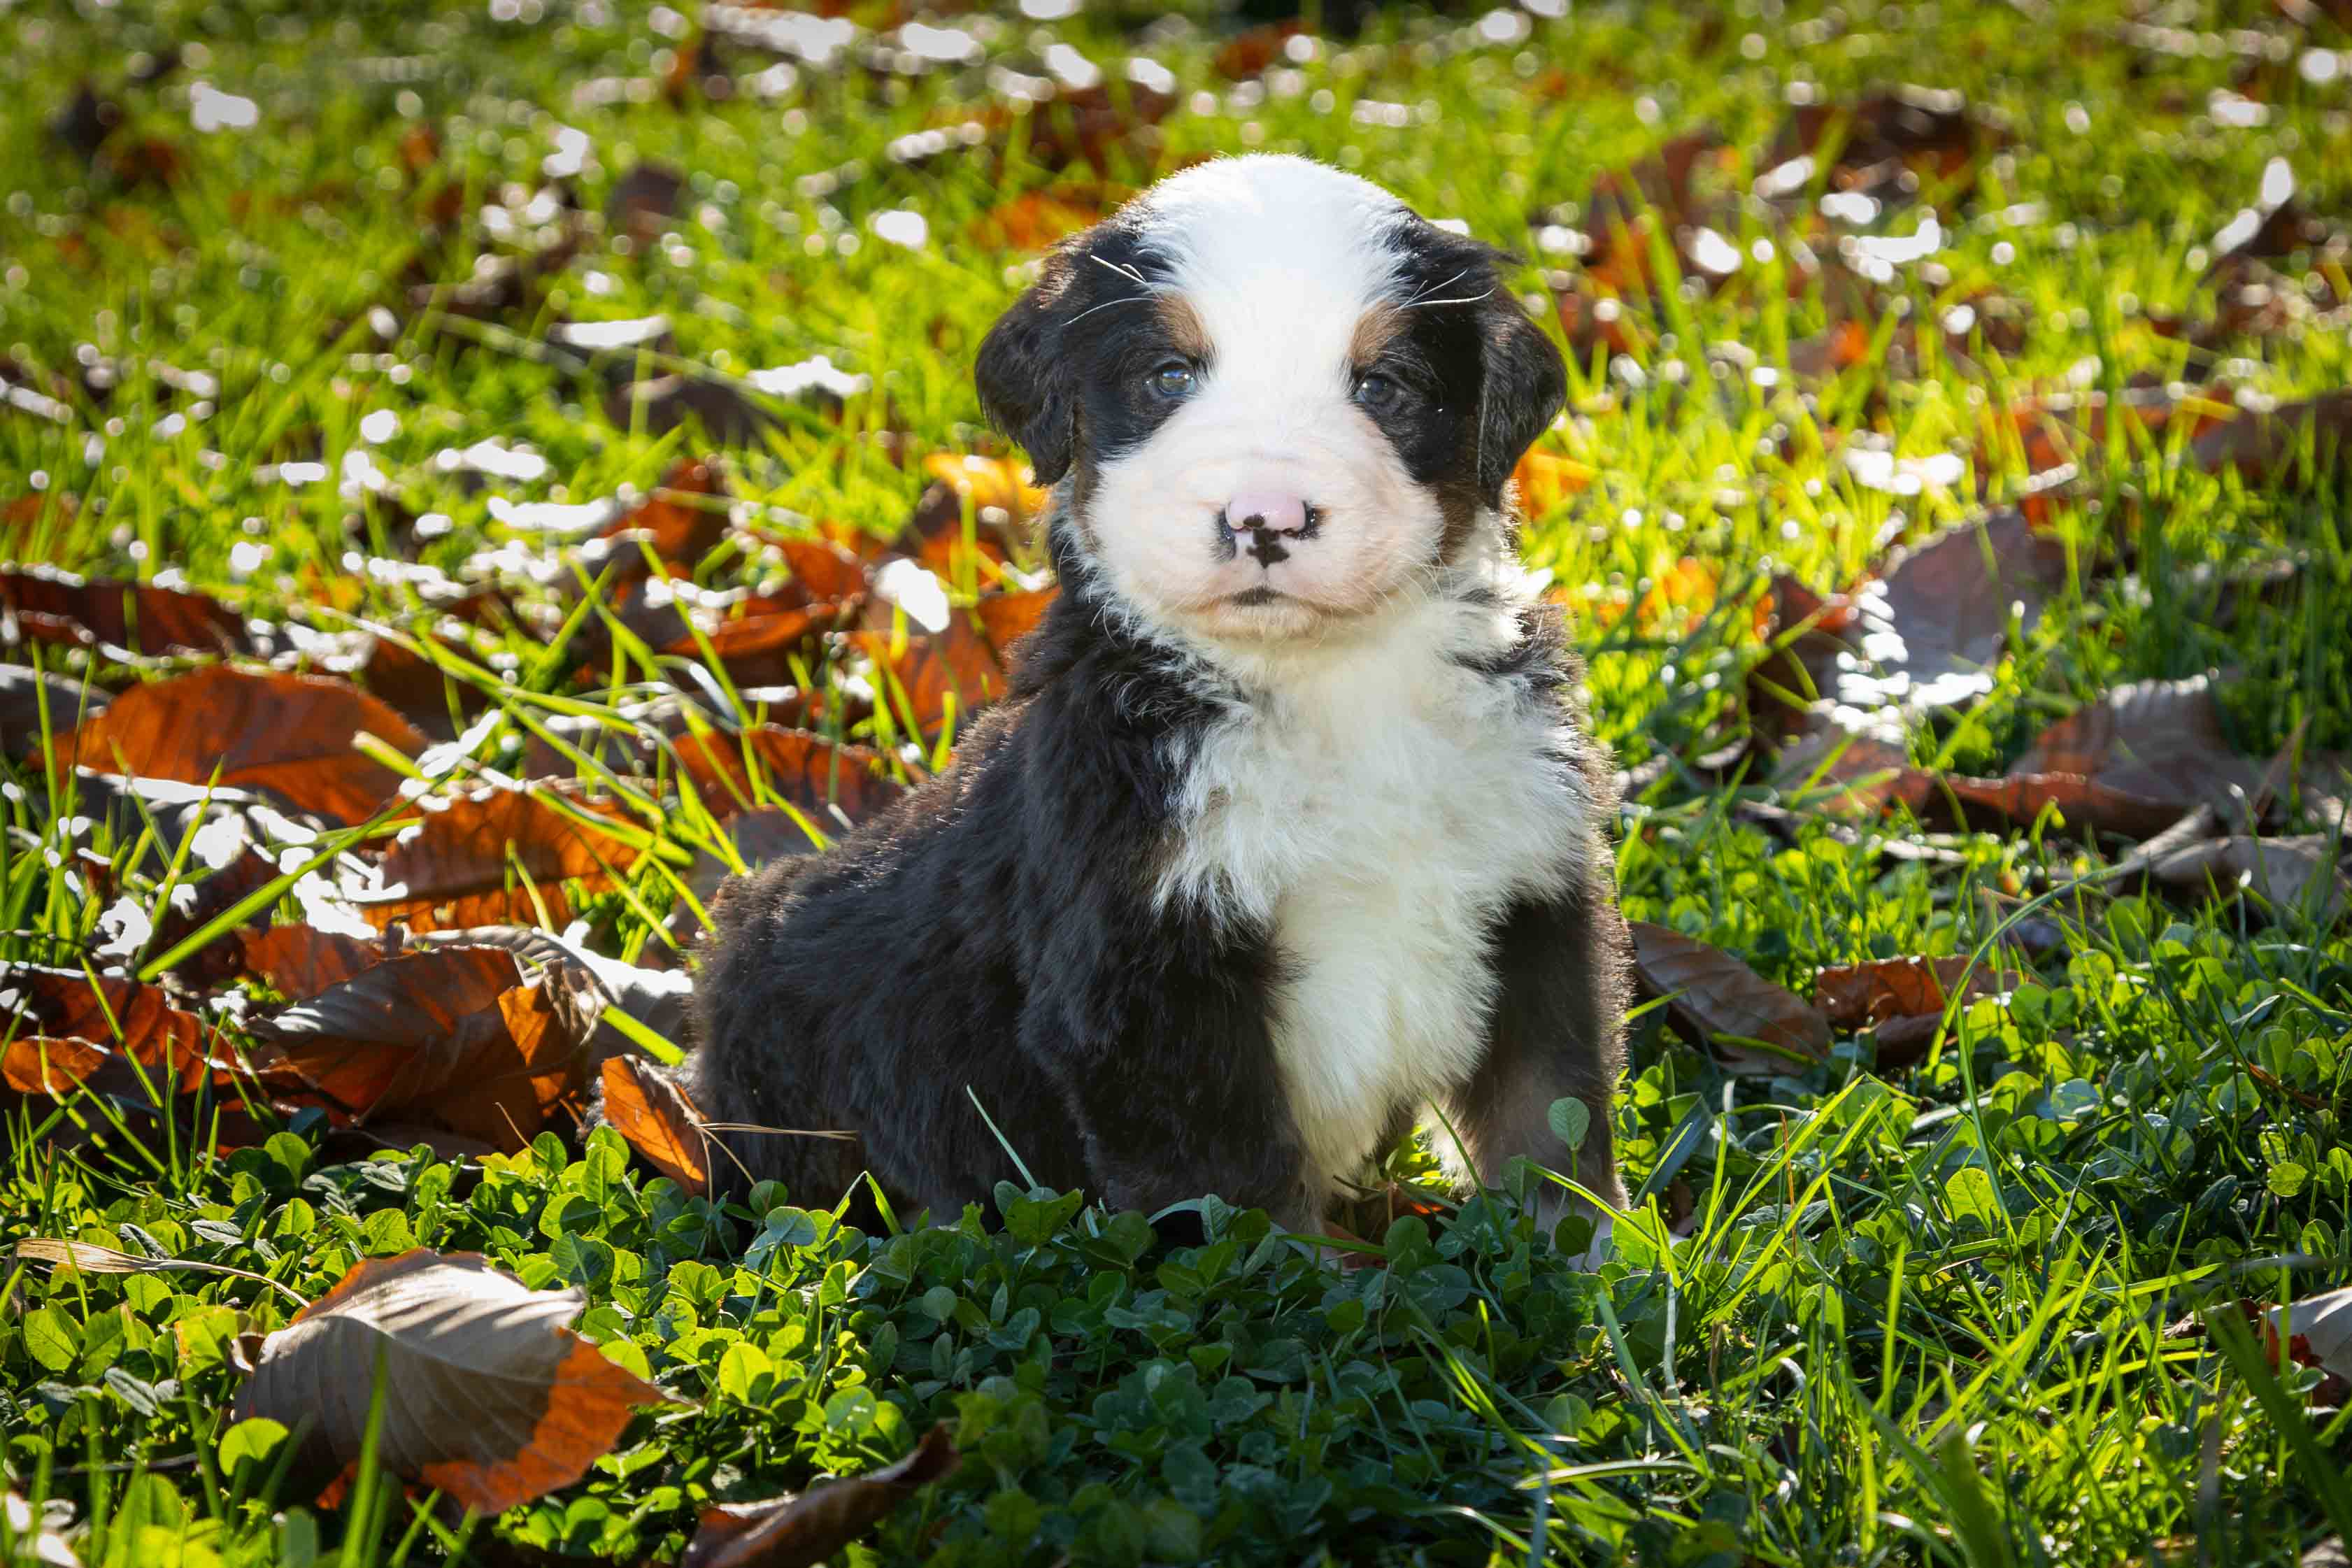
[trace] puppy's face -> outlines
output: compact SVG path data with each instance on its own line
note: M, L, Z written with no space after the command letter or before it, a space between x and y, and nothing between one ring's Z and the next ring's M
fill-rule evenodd
M1262 642L1318 635L1333 623L1367 616L1457 555L1495 521L1511 468L1559 407L1565 380L1558 353L1502 289L1494 251L1426 223L1375 185L1298 158L1251 157L1206 163L1164 182L1051 257L1041 279L1001 321L981 350L976 378L988 414L1028 449L1042 484L1074 476L1065 528L1124 602L1157 622L1209 640Z

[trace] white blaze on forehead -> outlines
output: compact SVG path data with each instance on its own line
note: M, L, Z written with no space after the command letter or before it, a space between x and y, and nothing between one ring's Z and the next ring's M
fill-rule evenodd
M1352 341L1365 310L1396 294L1399 257L1383 237L1407 211L1395 197L1361 178L1302 159L1278 155L1255 155L1208 163L1163 181L1149 194L1149 240L1172 263L1170 282L1189 302L1213 346L1213 378L1272 393L1306 383L1341 392Z

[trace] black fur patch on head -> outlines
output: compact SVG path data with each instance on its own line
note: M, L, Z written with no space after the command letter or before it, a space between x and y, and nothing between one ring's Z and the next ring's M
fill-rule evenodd
M1007 311L982 343L974 376L985 413L1029 452L1038 483L1053 484L1071 469L1133 450L1181 405L1152 393L1148 378L1162 363L1180 362L1204 370L1208 351L1181 300L1160 292L1170 268L1146 241L1137 223L1116 216L1066 243L1048 258L1039 281Z
M1504 254L1407 213L1400 216L1384 238L1399 260L1394 329L1378 369L1394 367L1414 395L1388 414L1373 413L1416 480L1496 506L1518 459L1560 409L1566 394L1565 371L1558 348L1522 311L1503 284Z

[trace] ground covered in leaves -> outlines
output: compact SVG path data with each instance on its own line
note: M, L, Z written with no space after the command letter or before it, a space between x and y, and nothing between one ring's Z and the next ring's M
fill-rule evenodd
M2346 1442L2352 971L2343 837L2352 734L2352 37L2342 5L1537 5L1326 26L1037 1L998 16L501 0L438 14L132 1L12 17L0 252L0 985L5 992L0 1550L50 1563L2289 1563L2352 1523ZM1616 1130L1635 1205L1598 1273L1575 1273L1506 1196L1444 1191L1423 1142L1396 1151L1345 1268L1213 1204L1208 1247L1165 1248L1140 1217L1007 1186L1003 1221L863 1236L818 1192L713 1205L695 1111L665 1088L705 902L727 872L824 837L940 765L1045 599L1018 458L977 425L969 360L1042 247L1189 159L1258 146L1334 159L1527 258L1516 285L1572 352L1571 408L1521 469L1528 553L1574 614L1598 726L1628 771L1619 871L1645 984Z

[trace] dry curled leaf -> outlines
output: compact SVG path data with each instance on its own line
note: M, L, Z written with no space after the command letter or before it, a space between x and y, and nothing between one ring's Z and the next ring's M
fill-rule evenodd
M0 970L0 1015L13 1020L19 1047L45 1037L51 1045L47 1069L50 1075L68 1074L79 1083L117 1052L185 1090L194 1089L215 1067L206 1048L212 1031L202 1017L173 1005L163 990L126 978L58 968L13 963ZM12 1087L29 1089L35 1083L15 1081L21 1072L30 1079L39 1069L20 1064L19 1052L12 1046L8 1068ZM97 1057L55 1049L57 1043L73 1041L100 1048Z
M2299 910L2309 913L2322 930L2333 925L2352 904L2352 877L2337 863L2341 839L2330 833L2264 838L2235 835L2185 846L2158 859L2148 869L2157 881L2182 892L2229 892L2242 887L2255 892L2275 911Z
M425 739L385 702L338 679L216 667L132 688L53 747L53 767L59 772L77 763L101 772L204 784L209 782L275 794L297 807L346 825L364 821L393 795L400 781L394 771L353 747L353 737L362 731L411 756L423 749Z
M584 1038L561 1018L543 983L526 984L513 953L497 947L444 947L391 957L255 1026L254 1034L277 1050L278 1061L314 1090L359 1121L411 1121L439 1126L510 1151L528 1142L544 1124L548 1114L581 1091L584 1071Z
M2030 633L2042 606L2068 580L2063 544L2035 531L2020 512L2006 510L1942 531L1916 547L1898 553L1878 581L1853 593L1854 637L1870 669L1842 672L1829 694L1842 704L1866 710L1890 704L1912 712L1963 705L1992 689L1991 668L2005 651L2012 616Z
M907 700L903 706L893 693L890 706L923 733L936 732L951 710L961 726L975 709L1004 695L1011 686L1005 650L1042 616L1055 596L1052 589L1020 594L983 595L971 610L951 610L942 629L932 633L894 618L887 605L877 599L868 617L877 628L853 633L856 645L896 679Z
M55 1038L34 1035L19 1035L0 1047L0 1085L18 1093L42 1094L59 1099L85 1082L105 1064L107 1053L88 1042L71 1038Z
M2262 1319L2266 1349L2274 1359L2283 1337L2290 1358L2301 1365L2320 1368L2336 1386L2336 1402L2340 1402L2346 1384L2352 1384L2352 1287L2320 1292L2293 1303L2266 1309Z
M2247 483L2275 487L2294 471L2297 455L2309 447L2315 475L2330 474L2352 459L2352 389L2337 389L2308 400L2283 405L2265 413L2244 411L2197 436L2190 444L2193 459L2208 471L2233 468Z
M377 1461L394 1475L443 1491L477 1514L493 1515L576 1480L614 1445L639 1405L672 1402L670 1396L625 1370L566 1326L585 1304L579 1290L533 1291L474 1254L444 1257L421 1248L393 1258L361 1260L331 1291L267 1338L234 1406L234 1418L272 1417L297 1432L302 1467L311 1477L346 1473L360 1455L381 1361L383 1405Z
M1826 1056L1831 1043L1830 1025L1819 1011L1787 989L1761 977L1734 954L1650 922L1632 921L1637 983L1644 997L1668 997L1667 1013L1679 1034L1716 1054L1729 1073L1764 1075L1799 1070Z
M852 1543L927 1484L952 1475L961 1461L944 1422L928 1430L912 1453L870 1474L823 1483L804 1493L765 1502L705 1510L681 1568L812 1568Z
M783 799L811 819L822 830L833 834L865 818L903 793L882 773L883 757L871 748L832 742L810 731L760 724L734 735L715 733L680 737L676 745L679 764L708 807L723 818L765 799ZM753 788L755 773L765 791Z
M2000 994L2018 978L1991 958L1976 960L1962 955L1940 958L1902 957L1821 969L1815 981L1815 1002L1832 1025L1847 1029L1874 1028L1877 1066L1883 1070L1911 1065L1923 1053L1939 1026L1956 989L1964 1000Z
M617 1055L605 1060L601 1070L604 1117L650 1165L698 1196L709 1191L709 1143L702 1118L676 1082L640 1060Z
M243 928L236 934L240 972L260 980L290 1000L307 1000L396 953L384 939L368 940L296 922L265 929Z
M2200 805L2211 805L2224 822L2243 822L2261 815L2262 765L2234 753L2228 745L2211 678L2201 676L2184 680L2135 682L2114 689L2045 730L2008 772L2012 778L2053 773L2079 775L2088 782L2148 802L2176 816Z
M571 917L560 883L573 879L599 890L635 862L636 851L628 841L596 826L601 821L624 822L618 807L588 798L571 787L541 784L529 788L496 784L454 797L419 801L420 820L402 832L371 885L350 889L359 914L381 930L398 921L415 932L504 923L539 924L542 908L548 926L561 928Z
M46 566L0 567L0 641L35 640L96 648L118 658L184 653L225 654L247 650L250 645L244 621L216 600L201 594L101 577L85 578Z
M725 493L725 482L715 462L709 458L681 458L664 474L654 492L631 510L611 521L598 534L608 541L624 534L643 533L646 546L666 566L689 574L725 537L729 514L719 500ZM624 578L645 575L647 569L642 554L631 544L624 544L619 556Z
M96 1244L55 1238L33 1237L17 1242L14 1256L21 1260L43 1263L58 1268L103 1274L130 1274L168 1272L201 1272L226 1275L268 1286L303 1306L302 1297L289 1287L265 1275L225 1264L197 1259L136 1256Z

